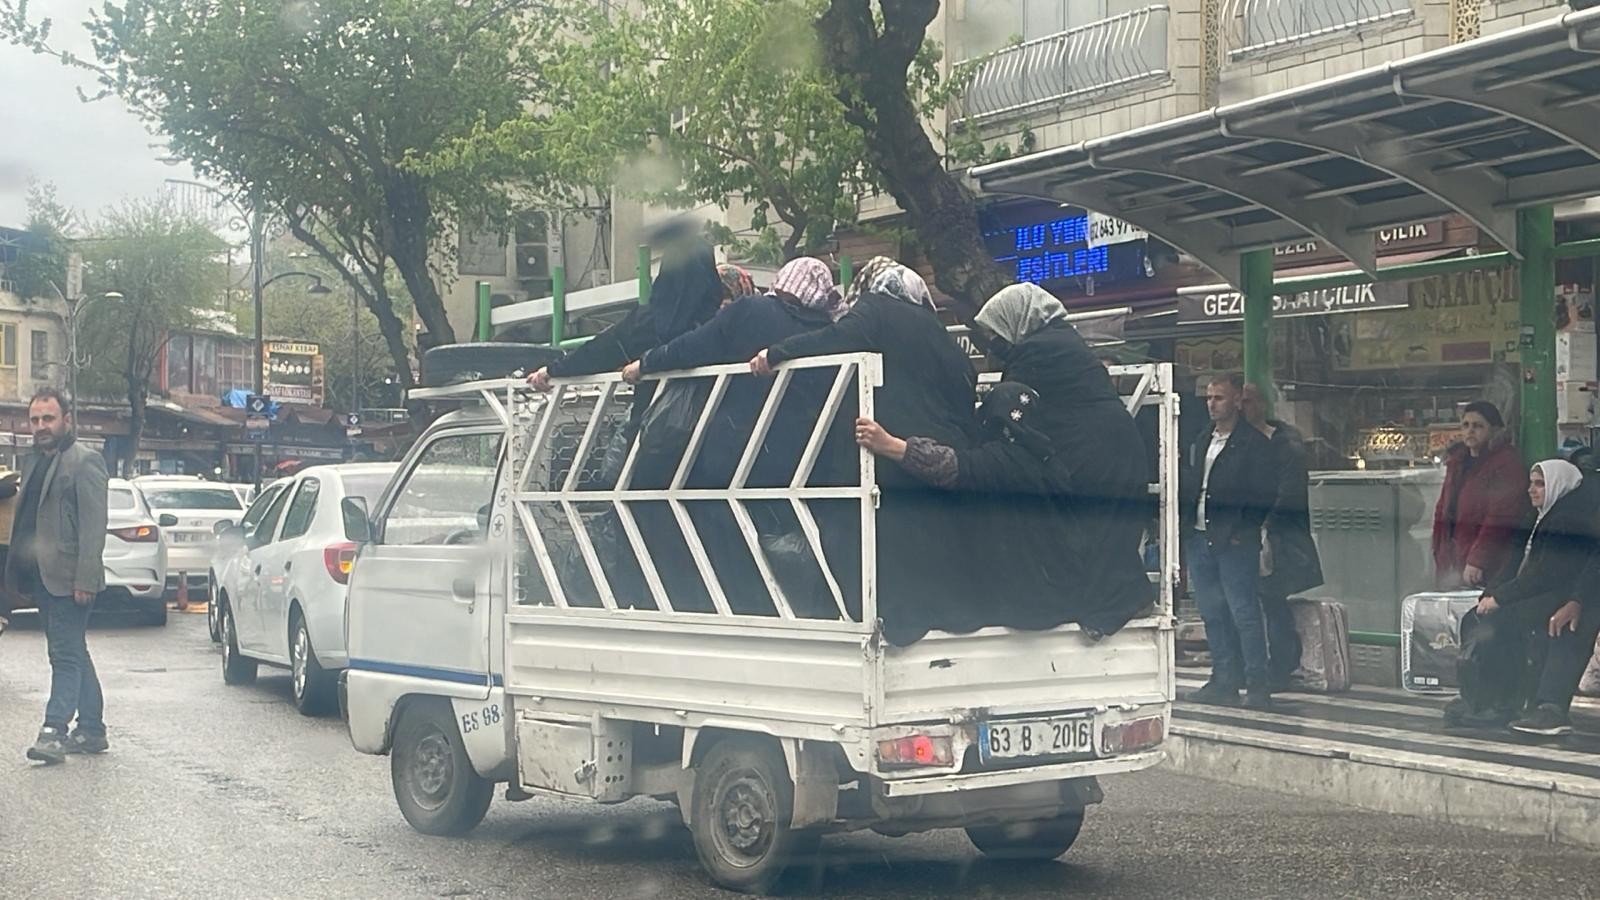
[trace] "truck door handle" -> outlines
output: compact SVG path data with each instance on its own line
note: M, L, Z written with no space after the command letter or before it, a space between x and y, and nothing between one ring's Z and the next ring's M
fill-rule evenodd
M456 599L467 601L472 601L476 599L476 584L473 578L466 576L459 576L452 581L452 590Z

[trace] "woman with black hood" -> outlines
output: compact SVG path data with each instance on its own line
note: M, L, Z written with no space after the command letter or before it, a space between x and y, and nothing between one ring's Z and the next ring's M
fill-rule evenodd
M969 359L944 328L925 282L915 272L886 258L876 258L865 266L845 296L849 311L832 326L793 337L763 351L750 361L752 370L763 375L790 359L874 351L882 355L883 384L875 392L876 417L893 431L928 436L948 446L965 448L978 438L974 405L976 376ZM905 646L945 623L957 623L975 601L975 581L961 549L967 541L962 505L948 493L934 489L896 464L879 466L876 481L883 494L877 515L878 601L885 635L892 643Z

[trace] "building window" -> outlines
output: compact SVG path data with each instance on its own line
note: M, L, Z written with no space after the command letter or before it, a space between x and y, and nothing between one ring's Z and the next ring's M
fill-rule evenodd
M191 335L175 335L170 338L166 350L166 390L173 391L191 392L193 388L192 382L193 360L193 343Z
M41 330L32 330L30 336L31 345L30 368L32 377L37 380L43 380L48 379L51 362L49 332Z
M216 393L220 396L234 389L251 389L256 381L253 372L254 355L253 346L247 343L231 339L218 338L215 342L215 356L217 376Z
M18 359L17 336L18 326L13 323L0 323L0 368L14 368L18 366Z

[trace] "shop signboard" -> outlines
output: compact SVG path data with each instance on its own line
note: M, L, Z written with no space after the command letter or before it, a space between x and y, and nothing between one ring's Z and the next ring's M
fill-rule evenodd
M265 377L267 393L280 402L303 405L322 406L324 399L324 360L316 343L275 341L265 344Z
M1406 283L1411 304L1405 309L1378 312L1362 312L1350 318L1349 341L1340 341L1334 364L1345 371L1483 364L1500 361L1516 361L1520 316L1516 269L1495 270L1478 270L1434 276Z
M1445 218L1415 223L1397 224L1377 230L1372 235L1374 248L1379 256L1445 246L1451 242ZM1342 253L1313 238L1280 245L1273 249L1278 268L1303 266L1343 259ZM1465 231L1462 233L1476 238L1475 232Z
M1289 317L1347 313L1369 310L1405 308L1408 304L1407 288L1404 283L1385 282L1327 288L1274 297L1272 314L1276 317ZM1243 321L1244 316L1244 302L1241 294L1221 286L1183 289L1178 290L1178 325Z
M1147 232L1117 218L1090 211L1088 215L1088 224L1087 245L1092 248L1145 240L1149 237Z

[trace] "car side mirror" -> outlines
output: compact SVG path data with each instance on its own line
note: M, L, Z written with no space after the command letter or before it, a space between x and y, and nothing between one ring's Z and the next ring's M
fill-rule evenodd
M480 531L487 532L490 519L492 504L485 504L478 509L476 517Z
M357 496L343 498L341 502L341 512L344 533L347 540L359 544L370 543L373 539L373 531L365 498Z
M178 525L179 521L175 515L169 514L162 514L158 517L157 524L161 527L174 527Z
M240 526L231 523L221 522L215 532L220 544L231 546L244 544L247 539L246 531Z

